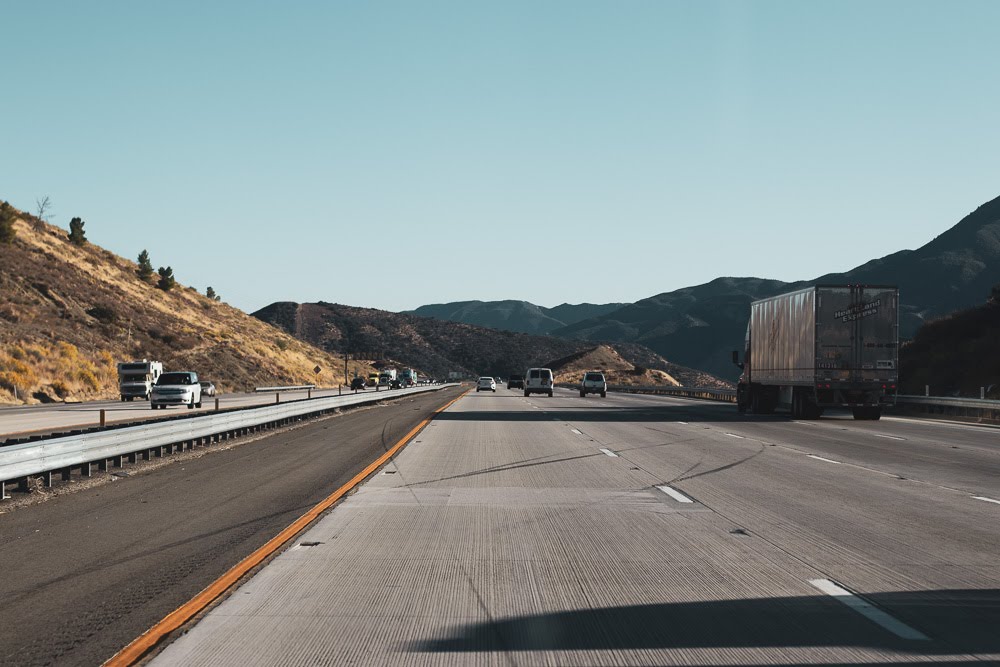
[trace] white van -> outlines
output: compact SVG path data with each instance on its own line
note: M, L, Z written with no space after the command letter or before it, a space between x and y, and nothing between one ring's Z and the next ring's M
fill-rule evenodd
M553 375L551 370L547 368L531 368L525 373L524 388L524 396L528 396L532 393L544 393L551 397L553 396Z

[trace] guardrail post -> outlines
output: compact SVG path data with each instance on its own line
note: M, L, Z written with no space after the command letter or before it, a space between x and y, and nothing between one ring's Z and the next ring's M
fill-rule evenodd
M43 479L43 483L46 488L52 488L52 471L47 471L42 474Z
M985 387L981 387L980 390L980 399L983 400L985 399Z
M307 398L310 399L311 399L312 395L312 390L311 388L307 390Z
M214 403L215 403L214 409L217 411L219 410L219 400L216 396Z
M275 402L276 404L280 403L280 392L276 392L275 397Z
M929 385L925 385L925 397L929 397L930 396L929 389Z
M100 425L102 428L106 426L106 413L105 409L101 409L100 412Z
M92 462L87 462L81 465L81 476L90 478L92 475Z

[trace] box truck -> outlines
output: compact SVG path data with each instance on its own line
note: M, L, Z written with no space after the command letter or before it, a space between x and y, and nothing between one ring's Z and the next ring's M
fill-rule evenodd
M819 285L752 302L742 363L738 351L733 351L733 360L742 370L737 389L737 405L740 412L769 414L780 408L790 411L795 419L817 419L827 407L850 408L855 419L879 419L884 406L894 404L898 378L898 288L894 286L844 285Z

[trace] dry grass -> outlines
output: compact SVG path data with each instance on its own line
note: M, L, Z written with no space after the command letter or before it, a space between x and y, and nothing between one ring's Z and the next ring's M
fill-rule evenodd
M553 369L556 383L579 384L587 371L602 371L609 384L638 386L647 385L656 385L679 386L679 382L668 373L661 370L638 368L633 364L621 357L619 353L609 346L601 345L567 360Z
M68 242L65 231L22 213L14 224L17 235L13 244L0 246L0 402L13 402L16 388L19 401L104 398L117 397L116 361L146 358L161 360L168 369L188 368L215 382L220 391L239 391L265 384L316 384L327 387L343 382L344 361L226 304L214 301L181 284L167 293L138 278L136 264L92 244L79 247ZM365 361L350 361L348 375L367 375L373 367ZM312 371L317 365L323 369L318 375Z

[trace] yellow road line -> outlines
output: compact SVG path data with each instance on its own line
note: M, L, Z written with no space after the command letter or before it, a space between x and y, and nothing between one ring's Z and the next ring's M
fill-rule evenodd
M436 410L407 433L391 448L329 496L311 509L277 535L229 570L190 600L166 616L104 663L105 667L126 667L134 664L168 635L181 627L234 585L245 575L272 555L378 468L390 459L439 413L447 409L465 395L467 391Z

